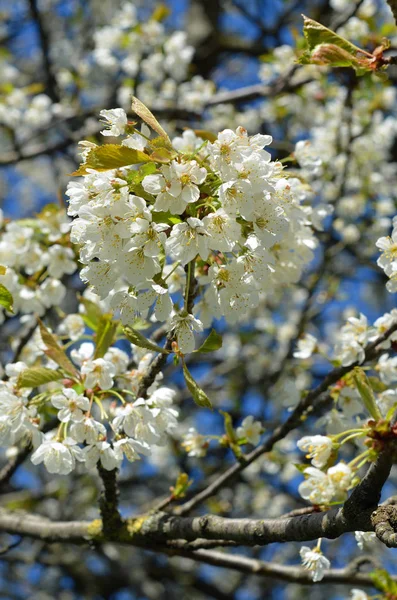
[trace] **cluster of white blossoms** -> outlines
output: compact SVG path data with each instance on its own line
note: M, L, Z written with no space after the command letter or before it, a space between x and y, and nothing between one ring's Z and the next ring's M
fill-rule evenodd
M175 139L160 161L156 161L156 152L149 158L151 143L149 130L145 125L140 133L130 125L122 108L101 112L108 125L103 135L124 136L121 146L138 151L145 165L139 169L134 165L98 172L90 161L90 153L97 149L89 144L85 151L86 168L83 182L73 182L68 185L69 215L74 216L70 239L81 246L80 259L85 265L80 275L102 299L112 296L111 307L120 311L122 323L131 325L137 316L167 322L175 332L181 353L188 353L194 349L194 331L200 331L215 318L225 317L229 323L237 322L277 288L298 281L304 267L312 258L317 242L313 232L313 222L319 224L318 212L300 204L306 196L301 181L284 171L279 163L274 163L264 147L271 143L271 137L263 135L249 136L244 128L223 131L211 142L198 136L191 129ZM194 315L186 312L187 304L180 306L181 294L187 295L192 276L197 278L199 299L194 308Z
M343 326L338 334L338 339L334 349L335 357L340 361L343 366L349 366L356 362L363 363L365 356L365 349L367 345L375 340L391 327L397 323L397 309L392 309L391 313L386 313L375 321L373 326L369 325L367 318L361 313L359 317L349 317L346 325ZM377 347L386 349L390 348L391 344L397 340L397 332L393 332L383 343ZM382 368L382 363L387 360L387 354L380 358L379 372L386 371L386 364ZM391 364L387 362L387 367Z
M61 113L67 112L66 108L62 107L58 104L53 102L49 96L43 93L35 94L29 88L17 87L13 84L22 76L18 71L15 80L4 83L3 88L6 92L0 103L0 124L15 131L17 140L24 141L36 130L43 128L49 125L53 119Z
M161 23L162 15L156 12L144 22L139 21L136 6L132 3L123 3L121 9L115 13L109 24L97 30L94 36L95 48L93 52L93 59L104 71L110 74L121 73L123 82L118 93L118 100L122 106L128 106L133 89L143 102L154 108L178 105L189 110L198 111L202 109L206 102L215 93L215 85L210 81L206 81L201 76L187 77L194 53L194 47L188 43L186 32L182 31L167 32L166 27ZM132 84L135 79L137 77L137 85Z
M345 500L347 495L348 490L352 487L353 473L352 469L346 464L341 462L329 468L326 472L314 467L307 467L304 471L305 479L299 486L299 492L302 497L315 505L329 505L332 501L337 502Z
M377 264L382 268L389 280L386 284L387 291L394 293L397 292L397 217L394 217L393 222L393 229L390 236L383 236L375 243L381 252L381 256L377 259Z
M36 218L16 221L5 220L0 210L0 284L6 288L12 295L13 299L12 313L33 314L42 316L48 308L60 305L66 293L66 288L60 279L65 275L72 275L77 269L77 260L69 239L70 221L64 211L52 205L48 205ZM0 322L3 322L7 314L6 308L0 306Z
M0 382L0 446L11 447L22 440L31 442L34 450L31 459L34 465L43 463L50 473L69 474L80 462L88 469L94 468L99 460L105 470L119 468L124 458L131 462L138 460L142 456L149 456L154 448L165 444L169 433L177 427L178 411L172 406L175 393L171 388L159 386L161 378L160 374L149 388L145 398L137 396L137 388L145 370L140 366L136 369L128 369L129 355L116 347L110 347L102 357L95 359L95 346L91 343L83 343L71 352L73 372L58 376L60 380L37 386L43 372L39 367L30 368L23 362L6 365L7 380ZM56 417L55 423L48 433L42 433L41 426L49 416ZM57 364L47 359L46 373L53 371L55 381ZM144 361L145 367L152 357L146 355ZM32 394L32 386L38 387L36 395ZM37 378L30 383L32 375Z

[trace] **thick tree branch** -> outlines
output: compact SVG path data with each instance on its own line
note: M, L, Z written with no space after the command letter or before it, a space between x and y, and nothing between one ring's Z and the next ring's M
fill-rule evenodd
M88 538L99 542L108 539L122 543L145 546L177 540L192 542L199 540L217 540L220 546L223 540L245 546L266 545L275 542L310 541L320 537L335 539L344 533L357 530L366 531L373 530L371 519L372 508L362 510L357 506L354 514L345 515L343 508L334 508L326 512L320 512L285 518L267 519L224 518L213 515L206 515L198 517L177 517L164 512L151 513L135 518L127 519L117 531L111 530L102 521L86 522L51 522L41 517L11 513L7 511L0 511L0 531L33 537L48 541L55 541L63 539L80 542Z
M396 23L397 25L397 0L387 0L393 14Z
M200 550L192 550L193 546L185 544L167 544L165 533L166 528L165 523L180 522L195 522L197 527L200 520L206 531L215 527L222 520L215 516L213 524L206 518L186 519L176 518L163 514L150 516L147 521L147 528L158 520L164 519L163 528L163 545L159 544L157 540L153 535L143 533L144 522L140 530L134 533L134 528L138 530L139 519L131 520L129 538L124 535L121 542L165 553L169 555L179 555L193 560L250 574L305 584L312 584L310 573L299 567L291 566L284 566L237 555L232 555L217 551ZM99 534L94 522L51 522L41 517L34 518L30 515L9 513L5 511L0 511L0 530L13 534L25 535L49 542L67 541L77 543L83 543ZM333 569L326 571L322 583L349 584L354 584L362 586L372 586L372 581L369 576L358 572L359 565L355 562L342 569ZM334 527L339 531L344 520L339 516L341 509L334 509L332 519L328 513L321 513L317 515L322 524L321 529L330 533ZM270 521L257 521L256 527L265 528L269 526ZM286 531L285 523L294 519L284 519L282 527ZM251 526L247 521L245 526L248 533ZM256 540L258 534L253 531ZM172 530L172 525L167 529Z

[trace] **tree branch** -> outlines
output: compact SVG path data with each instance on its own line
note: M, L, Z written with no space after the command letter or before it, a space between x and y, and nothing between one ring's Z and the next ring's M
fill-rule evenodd
M103 483L104 488L101 494L99 502L101 516L102 518L102 526L104 535L109 538L113 538L117 534L118 530L122 527L123 523L121 516L118 510L118 503L119 493L117 485L117 475L118 469L114 469L110 471L103 468L100 462L98 462L97 468Z
M110 539L116 542L145 547L177 540L192 542L198 540L217 540L220 546L223 540L246 546L265 545L276 542L311 541L320 537L334 539L345 533L357 530L372 531L371 509L361 510L357 506L357 512L346 517L343 508L334 508L328 511L302 515L295 517L268 519L225 518L213 515L207 515L196 517L177 517L164 512L151 513L126 520L117 532L106 527L102 521L86 522L52 522L39 516L9 512L5 510L0 510L0 531L33 537L48 541L68 540L82 543L85 539L100 542Z
M190 553L182 552L182 551L174 553L196 561L219 567L231 569L243 573L295 583L313 585L313 581L309 572L298 566L286 566L278 564L274 562L267 562L240 555L232 555L217 551L199 550ZM356 563L354 562L341 569L330 569L325 571L323 579L315 585L334 584L356 585L362 587L374 587L372 578L368 574L358 573Z
M396 23L397 25L397 0L387 0L387 2L389 5L393 14Z
M38 10L37 0L29 0L29 5L32 17L37 27L43 58L45 76L46 80L46 91L51 99L57 103L60 99L57 84L52 65L50 55L50 46L49 37L45 29L39 9Z

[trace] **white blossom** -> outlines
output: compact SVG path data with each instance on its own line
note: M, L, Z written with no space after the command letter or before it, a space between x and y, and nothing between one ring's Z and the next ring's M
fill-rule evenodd
M80 461L84 461L82 450L76 445L78 443L72 438L66 438L61 442L50 439L44 441L35 451L32 455L31 460L35 466L43 462L49 473L55 473L63 475L67 475L75 468L76 460Z
M119 447L117 453L107 441L99 441L85 448L84 449L84 455L86 468L89 470L95 468L99 460L104 469L110 471L119 467L122 460L122 454Z
M355 537L357 544L360 549L361 550L370 549L373 545L377 538L376 539L376 534L373 532L369 532L355 531Z
M259 421L255 421L253 416L249 414L243 421L240 427L237 428L236 433L239 438L244 438L251 444L255 446L259 443L262 430L262 426Z
M317 582L322 580L324 576L324 571L330 568L330 561L316 548L313 550L306 546L302 546L300 550L300 554L302 561L303 566L310 572L313 582Z
M326 465L331 455L333 445L330 437L318 435L306 436L298 440L297 445L299 449L307 453L306 457L312 459L313 466L320 469Z
M186 451L190 457L198 457L200 458L206 455L209 443L207 439L202 435L197 432L195 428L191 427L188 431L184 436L182 446Z
M89 399L82 395L80 395L72 388L64 388L61 393L53 395L50 402L59 410L58 415L59 420L66 423L70 421L79 422L84 419L83 411L88 411L90 404Z
M110 129L105 130L100 133L105 136L112 136L116 137L124 134L127 123L127 116L124 110L120 108L108 110L100 110L100 116L104 119L106 124L110 126Z
M87 389L96 387L97 386L104 390L112 388L113 384L113 378L116 373L115 365L110 360L106 360L102 358L92 360L86 361L81 368L81 373L86 376L84 382Z
M295 358L304 359L310 358L316 348L317 344L317 340L314 336L310 334L306 334L304 337L299 339L297 345L297 349L293 355Z
M193 315L183 312L181 313L177 313L172 316L170 323L171 330L174 330L177 340L179 349L183 354L187 354L193 352L195 347L195 343L194 332L199 332L203 331L203 325L200 320L196 319Z

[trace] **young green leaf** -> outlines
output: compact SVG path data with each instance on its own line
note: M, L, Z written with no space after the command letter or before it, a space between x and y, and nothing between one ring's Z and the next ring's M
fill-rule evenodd
M155 150L150 154L151 161L152 160L159 163L163 163L165 164L171 162L177 155L178 154L174 151L170 150L166 148L159 148Z
M162 21L169 16L171 11L169 7L165 4L163 3L159 3L154 10L153 14L151 15L150 19L155 21L160 22Z
M212 329L209 335L200 348L197 349L196 352L201 353L206 353L216 351L222 347L222 339L221 335L217 333L215 329Z
M148 155L141 151L124 146L115 144L107 144L105 145L92 148L88 154L86 161L71 175L78 176L87 174L87 169L93 169L97 171L104 171L111 170L134 164L138 164L142 163L151 162L152 160Z
M19 375L17 381L17 388L35 388L39 386L44 384L62 379L64 377L62 373L56 370L50 369L43 367L33 367L23 370Z
M317 46L321 44L331 44L343 49L350 55L354 56L358 53L364 53L361 49L342 37L320 23L302 14L304 21L304 35L311 51Z
M150 128L157 132L160 136L164 138L171 144L171 142L168 135L157 120L150 110L139 100L135 97L133 97L131 108Z
M204 140L207 140L212 143L216 141L218 136L214 133L210 131L198 129L193 129L194 133L199 137Z
M193 481L189 479L188 475L185 473L180 473L177 478L175 485L170 488L170 490L174 499L184 498L187 490L191 485Z
M4 307L7 311L12 312L13 312L13 297L10 291L2 284L0 284L0 306Z
M297 60L301 64L310 64L329 65L335 67L353 67L356 71L357 75L362 75L369 71L374 71L384 68L388 61L383 58L382 51L378 57L358 47L318 22L303 15L304 23L304 34L308 47L307 51Z
M308 464L294 463L295 468L301 473L304 474L309 465Z
M363 369L359 367L355 367L353 371L353 378L357 389L360 395L364 405L368 411L371 416L376 420L382 419L382 416L376 402L374 394L367 377Z
M169 211L154 211L153 214L152 218L153 222L158 223L170 223L170 225L172 225L183 222L182 221L180 217L172 215L173 214Z
M115 340L118 324L120 322L112 320L111 315L103 315L99 321L96 333L96 347L94 357L93 359L102 358Z
M231 442L236 442L237 438L236 433L233 426L232 419L231 415L228 412L220 410L219 412L223 415L224 419L224 421L225 431L228 437Z
M164 354L169 354L169 351L164 349L142 335L139 331L128 326L124 327L124 333L129 341L135 345L139 347L145 348L152 351L157 352Z
M319 44L312 52L310 58L310 62L320 65L330 65L334 67L351 67L355 69L362 69L363 66L359 59L352 55L342 48L341 48L334 44Z
M397 593L397 584L392 578L388 572L384 569L375 569L370 575L373 581L374 585L378 590L386 593L395 594Z
M379 393L383 392L388 389L388 386L377 377L375 376L367 376L367 379L371 387L375 392Z
M56 336L49 332L41 320L39 318L39 323L40 331L43 343L46 347L45 354L60 366L66 372L74 377L78 377L78 372L73 364L67 356L62 347L58 343Z
M99 323L102 318L103 314L101 310L97 304L86 298L81 297L79 300L83 305L85 309L85 313L81 313L80 317L81 316L84 322L88 327L94 331L97 331Z
M205 393L199 386L189 371L185 363L183 363L183 372L186 384L196 404L201 407L213 409L212 404L208 397Z

